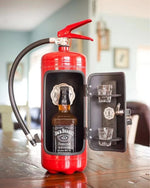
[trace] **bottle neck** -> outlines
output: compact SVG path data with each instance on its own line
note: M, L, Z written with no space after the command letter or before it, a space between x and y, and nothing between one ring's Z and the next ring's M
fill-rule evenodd
M70 112L70 105L63 105L61 104L58 106L59 112L64 113Z
M60 88L60 92L59 105L58 110L59 108L59 112L69 112L70 111L70 107L69 92L69 88L65 86L63 86Z

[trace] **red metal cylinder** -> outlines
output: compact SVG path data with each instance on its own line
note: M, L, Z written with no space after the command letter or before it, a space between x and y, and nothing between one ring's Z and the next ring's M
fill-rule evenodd
M41 68L41 92L42 90L41 98L42 96L41 105L41 156L42 166L46 169L51 173L53 173L62 172L66 174L71 174L75 172L76 171L83 171L86 166L87 160L87 151L86 146L82 154L74 155L67 156L69 155L51 155L47 153L44 149L43 128L43 90L44 76L47 71L52 70L75 70L82 71L85 75L86 73L86 59L84 55L77 53L73 52L69 52L69 47L67 46L59 46L59 51L46 54L42 57Z

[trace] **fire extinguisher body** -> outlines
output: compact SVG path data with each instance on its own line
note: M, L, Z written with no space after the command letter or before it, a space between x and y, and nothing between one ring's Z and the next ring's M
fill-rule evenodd
M61 70L75 70L80 71L84 73L85 76L86 72L86 60L85 56L79 53L70 52L68 46L59 46L59 51L57 52L50 53L46 54L42 57L41 68L41 92L42 90L41 97L41 156L42 166L46 169L51 173L55 173L62 172L66 174L71 174L76 171L83 171L86 166L87 160L87 152L86 145L83 152L79 154L75 155L52 155L46 152L45 148L44 147L45 141L44 136L44 116L43 112L44 104L43 106L44 100L44 95L43 97L44 89L44 79L45 75L48 71ZM51 122L48 123L51 124Z
M92 21L91 19L87 19L79 22L68 25L63 29L57 32L57 38L50 38L42 39L32 43L21 51L16 58L12 66L9 77L9 82L8 86L9 90L9 95L12 108L19 124L25 135L32 145L35 146L41 142L41 160L43 167L52 173L62 172L67 174L71 174L76 171L83 171L86 166L87 160L87 154L85 132L84 106L85 102L84 97L84 82L86 71L86 59L84 55L77 53L69 52L69 39L72 38L88 40L94 41L89 37L73 33L70 32L75 29ZM46 54L42 57L41 68L41 141L37 133L33 137L26 124L22 118L17 106L15 99L13 85L16 70L19 63L24 56L33 49L44 44L49 44L49 43L58 45L60 51ZM78 123L80 130L74 131L73 135L78 135L78 138L74 141L78 141L78 143L73 142L77 148L74 153L65 153L53 152L52 146L55 142L52 141L52 139L55 134L53 134L51 123L52 116L52 112L56 110L55 107L54 102L50 98L50 90L52 92L52 87L54 88L58 83L58 79L60 84L68 83L68 79L71 84L69 87L76 90L78 100L75 101L73 105L73 110L77 113L78 117ZM71 94L75 95L74 90ZM53 80L53 85L51 84L51 80ZM54 96L53 99L58 98ZM61 72L61 77L59 73ZM79 95L80 91L82 93ZM72 76L74 73L74 77Z

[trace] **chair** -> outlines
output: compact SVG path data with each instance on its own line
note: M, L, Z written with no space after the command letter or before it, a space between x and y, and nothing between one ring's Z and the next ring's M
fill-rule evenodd
M135 143L147 146L150 146L150 111L149 107L145 104L140 102L129 101L128 103L127 101L127 108L131 109L131 115L139 115L139 118L137 128L135 140Z
M8 132L12 131L10 132L12 132L14 128L13 129L12 114L12 110L11 106L3 105L0 106L1 119L2 127L3 131Z
M12 114L13 114L11 106L7 105L0 105L0 106L1 122L3 131L6 132L12 132L14 129L15 128L14 125L12 118ZM19 111L21 111L26 114L27 119L27 123L29 129L30 128L30 124L31 120L30 119L30 115L29 110L28 103L25 105L18 106Z
M127 143L132 144L136 143L135 142L135 140L137 129L139 119L139 115L133 115L131 116L132 120L132 124L131 125L127 125Z

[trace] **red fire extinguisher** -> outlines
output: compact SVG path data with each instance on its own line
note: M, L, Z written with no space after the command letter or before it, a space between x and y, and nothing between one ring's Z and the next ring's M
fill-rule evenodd
M15 100L13 89L13 84L15 72L18 65L23 56L31 50L36 47L48 43L54 43L58 45L58 52L55 52L46 54L42 57L41 70L41 82L42 86L41 99L41 141L41 159L43 167L47 169L51 173L63 172L67 174L71 174L76 171L83 171L85 167L87 162L86 152L86 145L83 152L79 152L79 154L71 155L57 155L49 154L45 148L46 141L45 137L46 133L43 133L46 131L44 127L44 117L46 112L44 110L44 101L43 99L46 92L44 92L44 82L45 76L48 71L63 70L73 70L82 71L86 75L86 57L82 54L71 52L69 50L69 44L68 39L71 38L84 39L93 41L92 38L76 34L71 33L72 30L77 28L92 21L92 20L88 19L83 21L69 25L57 33L58 38L49 38L37 41L33 43L27 47L19 54L15 60L10 73L9 82L9 91L10 99L13 110L22 129L27 138L31 143L32 145L36 145L36 142L38 142L38 136L37 134L33 138L19 113Z
M92 21L89 19L69 25L60 31L58 33L58 38L50 38L37 41L25 48L16 58L12 66L9 77L9 94L12 107L18 121L24 133L34 147L40 140L37 134L32 136L21 116L17 107L15 100L13 88L14 75L18 65L23 56L32 49L43 44L54 43L58 45L58 52L54 52L46 54L42 57L41 68L41 149L41 160L43 167L52 173L62 172L66 174L71 174L77 171L83 171L86 166L87 160L87 143L86 139L88 138L88 143L91 149L98 151L116 151L121 152L125 151L126 145L126 118L130 113L130 111L126 109L125 92L125 78L124 74L120 72L112 73L96 73L89 76L87 84L85 80L86 68L86 57L80 53L70 52L68 39L71 38L93 40L92 38L71 33L72 30ZM67 88L65 93L69 93L72 113L77 117L77 123L74 134L76 137L74 140L76 149L72 152L69 150L65 151L66 147L64 143L71 145L73 139L68 139L72 132L66 129L60 129L56 132L65 134L57 139L65 142L59 143L60 151L62 146L64 152L58 152L53 149L54 141L53 126L52 122L53 116L57 111L57 107L60 94L60 88ZM66 143L64 140L66 139L70 140ZM107 142L102 140L108 138Z

